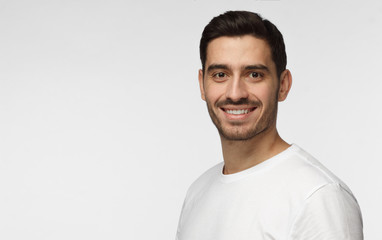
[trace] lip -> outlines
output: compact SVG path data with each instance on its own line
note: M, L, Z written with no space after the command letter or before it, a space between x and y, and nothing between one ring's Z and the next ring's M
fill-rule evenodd
M258 107L253 107L235 106L224 106L226 107L222 107L219 109L223 112L227 119L232 120L244 120L250 117L254 112L257 108ZM228 113L227 110L232 110L236 111L241 110L246 110L249 112L241 114L236 114Z

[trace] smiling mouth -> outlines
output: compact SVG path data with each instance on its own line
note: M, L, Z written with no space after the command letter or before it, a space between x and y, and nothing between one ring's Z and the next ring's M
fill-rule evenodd
M235 109L221 108L221 109L228 114L235 115L240 115L247 114L255 110L257 108L255 107L251 108L239 109Z

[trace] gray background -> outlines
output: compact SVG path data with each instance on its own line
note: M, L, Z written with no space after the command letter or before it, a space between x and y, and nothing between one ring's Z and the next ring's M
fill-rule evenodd
M222 160L219 138L199 94L197 72L200 67L198 48L201 31L211 18L227 10L249 10L258 12L276 24L285 37L289 65L294 81L288 100L280 104L278 127L281 135L290 143L296 143L315 156L350 186L356 196L363 212L365 239L378 239L381 235L380 221L382 196L382 166L380 153L382 132L381 95L382 33L382 1L335 1L331 0L303 1L200 1L168 1L66 0L4 1L0 2L0 239L174 239L181 206L188 186L206 169Z

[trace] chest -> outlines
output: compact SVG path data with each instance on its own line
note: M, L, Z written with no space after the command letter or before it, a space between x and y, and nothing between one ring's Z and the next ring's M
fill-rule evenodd
M182 223L183 227L182 232L184 239L217 239L222 240L243 239L283 239L288 233L297 205L289 195L288 190L281 185L276 186L260 184L218 184L204 188L192 196L185 203L182 215Z

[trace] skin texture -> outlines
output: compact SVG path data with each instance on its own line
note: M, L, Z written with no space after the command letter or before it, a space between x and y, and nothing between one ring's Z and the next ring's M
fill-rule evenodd
M205 65L205 71L199 70L199 82L202 99L206 101L209 113L213 122L218 129L221 139L224 159L225 163L224 174L235 173L251 167L281 152L290 146L277 134L276 123L278 102L285 100L291 87L292 79L289 70L284 70L281 75L277 76L276 66L272 59L270 47L264 40L249 35L237 37L220 37L211 41L207 48L207 59Z

